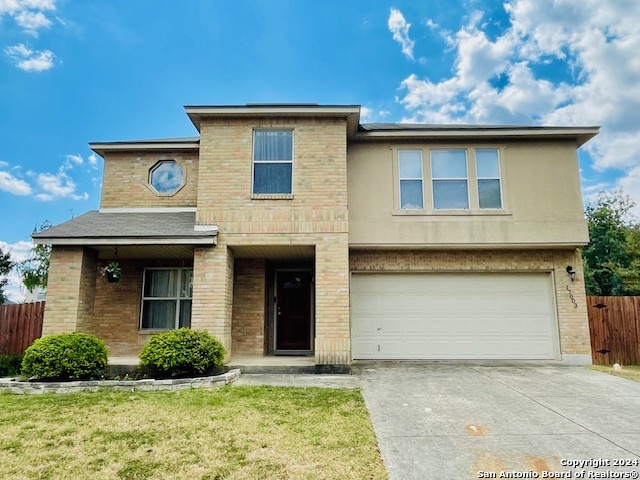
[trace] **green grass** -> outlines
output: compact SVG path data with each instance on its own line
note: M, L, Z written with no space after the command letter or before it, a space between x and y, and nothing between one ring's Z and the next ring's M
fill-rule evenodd
M633 381L640 382L640 366L623 366L621 370L615 370L610 366L596 365L588 367L591 369L611 374L612 375L621 377Z
M176 392L138 392L134 393L106 391L65 395L23 396L0 394L0 478L23 479L184 479L387 479L370 420L359 390L340 389L231 386L212 390L187 390Z

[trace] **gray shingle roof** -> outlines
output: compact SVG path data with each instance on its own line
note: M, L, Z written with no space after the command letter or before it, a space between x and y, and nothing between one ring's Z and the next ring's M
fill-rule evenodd
M198 238L215 236L216 232L208 231L194 231L195 212L131 213L103 213L96 211L90 211L82 215L33 235L33 239L42 238L63 239L86 238L129 238L133 239L156 238Z

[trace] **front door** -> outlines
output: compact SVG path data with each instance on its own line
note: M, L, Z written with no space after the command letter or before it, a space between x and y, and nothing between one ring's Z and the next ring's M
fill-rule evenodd
M311 353L312 329L312 276L310 271L286 270L278 270L276 274L275 331L275 353L285 354L290 353Z

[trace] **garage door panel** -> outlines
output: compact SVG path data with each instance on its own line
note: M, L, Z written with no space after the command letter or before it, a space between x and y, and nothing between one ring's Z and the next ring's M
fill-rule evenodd
M551 294L549 274L540 273L528 274L503 273L457 274L441 273L363 274L355 273L352 277L352 349L354 359L551 359L557 357L557 331ZM361 302L368 302L369 306L363 306Z

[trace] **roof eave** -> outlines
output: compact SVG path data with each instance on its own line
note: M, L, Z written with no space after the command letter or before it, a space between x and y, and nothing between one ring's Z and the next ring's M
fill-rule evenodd
M199 142L142 142L109 142L107 143L89 143L90 149L99 155L103 157L106 152L120 152L146 150L147 151L184 150L199 150Z
M471 129L457 130L391 130L369 131L359 131L352 140L359 141L393 139L458 139L462 138L511 139L575 139L578 148L598 134L599 127L551 128L539 129L503 129L499 128L491 129L486 128L475 130Z
M75 246L114 246L137 245L217 245L217 232L216 234L196 237L32 237L35 244L43 244Z
M196 128L200 133L201 121L203 117L231 118L277 116L304 117L345 117L347 121L347 132L350 137L356 134L359 123L361 106L357 105L249 105L245 106L185 106L185 111Z

